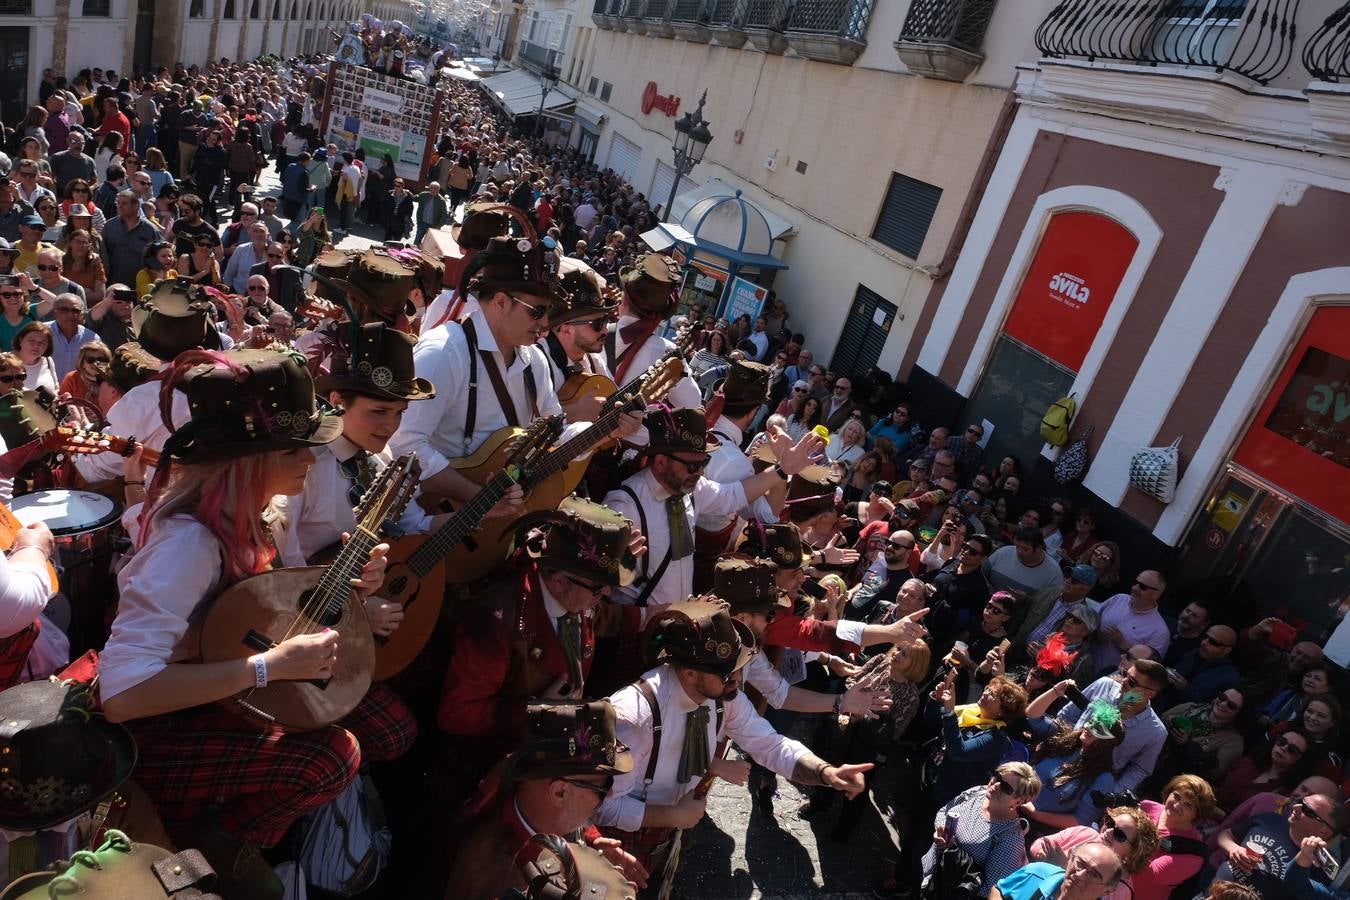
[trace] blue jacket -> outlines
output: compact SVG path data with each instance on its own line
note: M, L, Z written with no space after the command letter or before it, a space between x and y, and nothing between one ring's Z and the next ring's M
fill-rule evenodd
M942 736L943 758L938 768L933 800L944 805L966 789L987 782L996 766L1002 761L1010 746L1010 741L1003 728L958 728L957 716L934 702L928 705L930 720L934 709L940 710L937 717Z

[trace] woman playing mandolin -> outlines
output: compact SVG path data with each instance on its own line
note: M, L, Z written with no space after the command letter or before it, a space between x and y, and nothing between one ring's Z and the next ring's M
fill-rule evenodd
M351 635L327 629L276 637L277 644L246 658L209 663L198 662L198 628L215 598L237 582L271 569L277 555L268 523L276 496L299 492L315 456L311 449L339 437L341 419L319 412L303 357L268 351L190 351L180 356L164 374L161 404L167 413L175 389L187 395L193 418L168 439L144 508L136 554L119 575L120 607L100 664L99 688L106 716L133 729L140 753L137 776L177 843L201 849L221 877L216 889L226 896L281 897L281 883L256 850L277 843L296 819L337 797L355 777L362 758L389 759L404 753L413 738L412 723L387 713L374 690L335 727L288 733L276 725L247 719L215 704L266 683L329 679ZM386 544L372 550L354 590L362 598L382 582ZM250 633L249 623L239 622L241 644Z

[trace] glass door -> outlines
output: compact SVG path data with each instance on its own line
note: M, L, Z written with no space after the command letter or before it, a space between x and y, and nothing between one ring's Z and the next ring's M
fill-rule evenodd
M13 124L22 120L27 111L27 88L29 65L29 27L0 27L0 115L6 123Z

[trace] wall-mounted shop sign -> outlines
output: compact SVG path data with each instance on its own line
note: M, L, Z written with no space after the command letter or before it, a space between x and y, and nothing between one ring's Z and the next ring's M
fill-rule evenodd
M674 94L663 95L659 93L659 89L656 81L649 81L643 91L641 108L644 115L649 114L655 109L659 110L669 117L677 116L681 102L681 98Z

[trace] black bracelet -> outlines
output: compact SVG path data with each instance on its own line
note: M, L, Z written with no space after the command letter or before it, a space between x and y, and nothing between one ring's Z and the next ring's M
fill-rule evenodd
M780 464L774 464L774 470L783 481L786 482L790 480L790 475L782 468Z
M135 485L139 486L143 486L147 483L143 480L137 480L135 481L124 481L124 486L131 486Z

